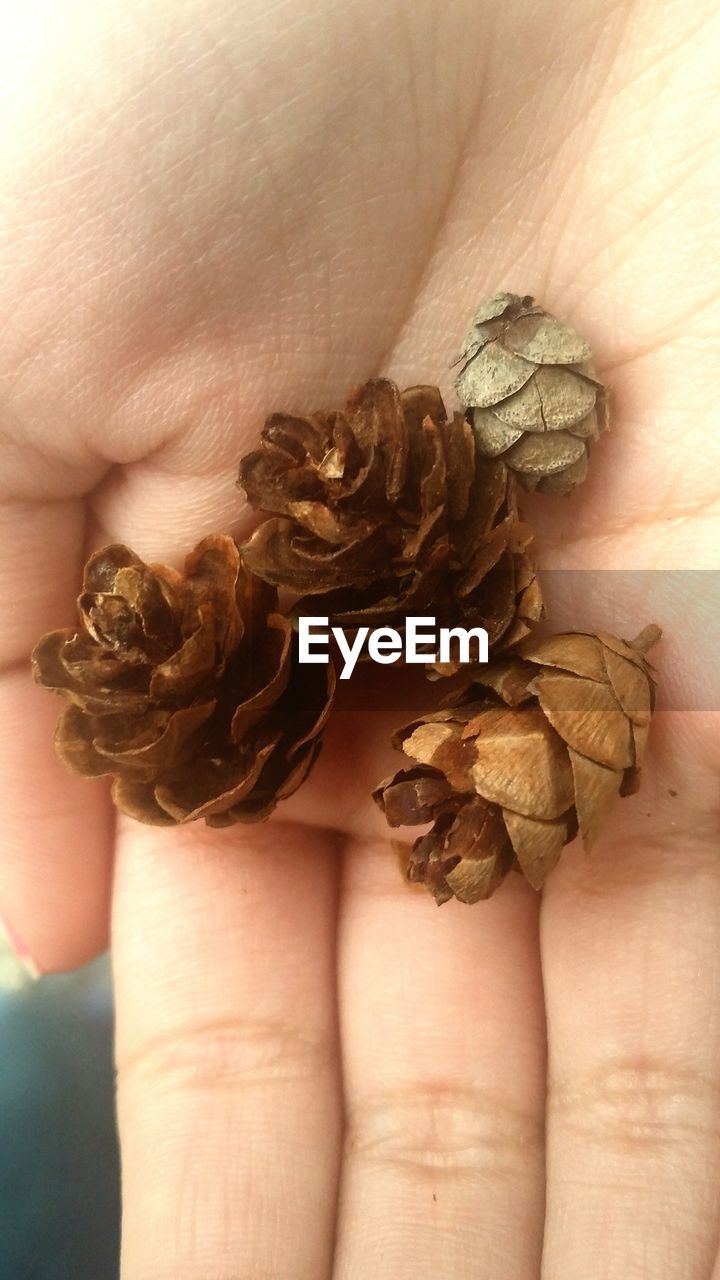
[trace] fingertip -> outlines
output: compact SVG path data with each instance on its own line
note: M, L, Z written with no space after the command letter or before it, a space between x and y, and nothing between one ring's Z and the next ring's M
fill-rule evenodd
M106 783L102 781L89 781L68 776L54 756L51 743L58 707L56 701L33 685L26 670L5 673L0 682L0 748L5 763L0 778L0 811L3 821L3 839L0 851L0 908L11 944L25 965L43 975L77 967L90 961L107 947L114 822Z

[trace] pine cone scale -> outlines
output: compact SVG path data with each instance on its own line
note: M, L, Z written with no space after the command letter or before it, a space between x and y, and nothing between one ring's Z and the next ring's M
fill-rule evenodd
M191 632L203 625L203 615L206 609L213 622L217 657L221 660L228 654L236 650L244 631L244 622L240 614L238 598L242 591L243 570L238 547L231 538L212 535L204 539L187 557L185 563L185 579L183 585L186 604L183 621L185 629Z
M475 758L471 773L477 792L487 800L528 815L544 819L556 818L571 806L573 798L572 773L561 738L552 730L539 708L529 707L511 712L505 709L489 710L467 725L464 731L467 736L479 734L474 743Z
M456 380L456 390L461 403L472 403L474 407L486 408L520 391L534 375L535 367L526 360L508 351L503 347L491 342L481 348Z
M594 636L579 633L535 640L531 637L520 646L519 654L526 662L536 664L544 668L556 668L601 683L607 680L607 671L603 654L603 647Z
M159 805L155 797L155 787L150 783L134 780L128 776L114 778L111 790L113 802L120 812L133 819L147 825L163 827L171 827L177 825L177 820Z
M75 704L100 714L112 711L143 709L147 701L147 693L127 685L134 679L132 674L119 669L117 662L99 653L86 661L76 660L68 664L64 660L65 647L77 653L77 633L69 628L48 633L35 647L33 661L36 670L42 670L42 684L51 691L65 696Z
M293 634L288 620L277 614L268 615L262 656L254 659L257 672L253 684L260 686L240 701L233 714L230 727L232 739L239 744L248 730L260 720L286 690L291 677Z
M54 746L58 758L71 773L88 777L98 777L112 773L113 767L107 756L101 755L94 746L88 717L77 704L71 703L60 716L54 733Z
M544 365L536 370L533 379L514 395L494 405L492 414L509 427L524 432L541 433L557 429L576 430L578 425L594 415L599 383L575 370Z
M569 326L559 321L538 307L534 307L521 314L503 335L503 340L509 349L535 364L546 365L573 365L589 360L592 351L586 341Z
M105 763L100 773L112 773L120 767L137 775L152 776L158 765L181 764L191 738L210 718L216 706L215 700L172 711L145 711L141 717L131 715L89 716L76 709L76 716L63 715L58 732L58 752L64 760L80 738L97 757L98 764Z
M606 648L604 652L604 663L614 694L624 713L637 726L648 726L651 715L651 689L641 669L633 663Z
M184 641L173 655L153 668L149 684L149 694L151 698L160 701L186 700L196 695L207 680L208 673L213 670L216 648L213 613L209 605L198 608L198 626Z
M446 488L444 499L447 503L448 513L451 521L464 521L469 514L475 469L475 441L471 426L457 413L449 422L443 432L443 442L446 458L446 473L451 479ZM506 486L498 485L499 493L495 510L492 515L497 514L505 495Z
M450 800L452 796L452 788L449 782L439 771L435 772L421 768L400 771L384 786L383 799L385 815L390 826L417 825L431 821L437 806ZM378 802L381 792L377 790L372 797Z
M533 888L540 889L559 860L563 846L567 843L569 836L567 819L560 816L554 819L541 820L509 809L502 809L502 818L519 865L526 878Z
M523 437L523 429L510 426L489 410L477 407L473 411L473 416L472 420L478 452L483 456L492 459L500 458L517 442L521 441Z
M533 434L524 435L506 451L504 457L507 465L528 477L536 477L550 476L565 470L585 456L585 445L582 439L567 432L557 432L541 436Z
M288 758L292 759L294 755L311 745L320 745L320 736L328 721L331 713L336 686L336 673L331 663L324 668L316 669L314 678L308 678L304 696L296 700L294 719L294 729L292 741L288 746ZM314 691L312 687L314 683L318 686Z
M161 807L178 822L188 822L230 810L251 791L281 737L282 732L278 729L273 733L232 759L203 758L173 772L170 779L155 785L155 796Z
M102 594L113 594L115 582L125 568L145 568L143 561L136 554L123 544L111 544L90 556L84 570L83 594L89 595Z
M623 771L612 769L589 758L570 747L568 751L573 772L575 800L579 830L585 849L589 851L593 846L604 823L619 794L623 778Z
M310 537L304 538L290 519L272 518L261 524L243 548L244 559L251 571L275 586L287 586L292 583L293 589L302 592L318 591L318 572L316 548ZM374 583L377 573L377 567L384 540L381 530L369 526L344 544L327 549L324 555L322 569L323 590L346 587L351 579L358 587Z
M542 672L533 683L532 687L545 716L563 740L580 753L610 768L621 770L634 766L635 760L631 723L625 715L610 686L561 673Z

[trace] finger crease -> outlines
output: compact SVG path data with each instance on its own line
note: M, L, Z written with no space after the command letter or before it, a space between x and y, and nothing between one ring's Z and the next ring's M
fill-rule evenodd
M543 1124L536 1116L519 1110L484 1089L413 1087L370 1097L350 1110L346 1134L346 1152L351 1157L376 1164L405 1167L415 1171L484 1174L492 1177L525 1175L533 1178L544 1147Z
M720 1080L706 1076L695 1070L642 1059L607 1063L585 1077L573 1082L557 1081L549 1087L548 1116L577 1140L605 1149L613 1149L624 1156L643 1155L653 1151L662 1152L687 1145L696 1146L699 1138L720 1136Z
M206 1021L190 1029L182 1028L149 1038L133 1050L118 1055L117 1066L119 1085L125 1087L139 1076L144 1084L159 1081L164 1088L195 1092L223 1090L234 1091L251 1085L282 1084L305 1080L329 1069L334 1059L334 1050L329 1036L309 1034L303 1026L277 1020L239 1021L229 1020Z

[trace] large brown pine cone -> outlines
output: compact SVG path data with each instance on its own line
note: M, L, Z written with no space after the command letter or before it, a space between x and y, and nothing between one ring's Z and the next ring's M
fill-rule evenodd
M79 602L80 627L51 632L38 643L32 658L37 682L70 700L57 727L55 743L58 755L70 770L87 776L114 775L113 798L120 809L145 823L171 825L203 817L211 827L263 819L304 780L319 750L321 731L333 697L333 667L297 667L294 638L289 622L275 611L276 593L245 570L233 539L213 534L202 541L186 559L183 575L162 565L148 566L124 545L109 546L90 557Z
M417 765L384 782L374 794L392 827L434 822L430 832L415 842L405 870L408 880L424 882L440 904L453 896L468 904L489 897L512 868L522 871L533 887L540 888L566 845L579 831L587 851L591 848L616 797L635 791L654 700L653 673L643 654L660 636L653 625L629 644L605 633L559 635L549 639L524 641L516 655L478 671L459 696L460 704L432 713L397 732L394 741Z
M528 527L518 522L513 479L501 462L479 457L470 425L458 414L449 422L438 388L418 385L401 393L392 381L375 378L353 394L344 410L296 417L277 412L265 422L261 447L242 459L239 480L253 506L274 516L260 525L242 551L248 564L262 579L303 594L294 612L327 615L335 625L401 626L405 615L432 611L440 625L486 626L491 646L517 642L541 612L540 591L526 551L532 535Z
M530 298L501 292L488 300L477 312L456 362L463 365L456 382L457 394L472 423L479 452L489 457L501 457L526 489L567 495L587 475L589 443L607 427L605 390L593 371L590 346L573 330L547 313Z

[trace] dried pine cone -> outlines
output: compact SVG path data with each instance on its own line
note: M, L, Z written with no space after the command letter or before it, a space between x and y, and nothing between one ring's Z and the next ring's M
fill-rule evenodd
M479 451L490 458L501 457L526 489L566 495L587 475L589 443L607 427L605 392L590 362L591 348L577 333L535 304L533 298L498 292L477 311L456 363L463 363L456 384L457 394L472 423Z
M261 447L242 459L239 480L253 506L274 515L259 526L242 551L252 571L265 580L303 594L294 612L329 616L331 623L350 628L360 625L401 627L407 614L432 611L441 625L485 626L492 646L521 639L542 610L539 587L526 552L532 533L518 521L513 480L501 462L478 457L472 430L459 413L449 422L437 387L417 386L400 393L393 382L376 378L355 392L344 411L313 413L303 418L277 413L265 422Z
M408 880L424 882L440 904L453 896L468 904L489 897L512 867L522 871L533 887L540 888L568 842L579 832L589 851L615 798L635 791L654 700L653 674L643 654L660 637L658 627L650 626L630 644L605 633L559 635L550 639L524 641L517 654L478 672L460 694L461 704L432 713L399 731L394 743L418 764L383 783L374 795L392 827L432 822L434 827L414 844L405 870Z
M114 775L113 797L118 808L145 823L171 825L202 817L211 827L262 819L303 781L316 757L334 689L332 666L297 668L291 624L275 611L276 593L245 570L233 539L213 534L202 541L186 559L183 575L162 565L148 566L124 545L109 546L92 556L86 567L83 592L79 600L80 628L52 631L39 642L32 657L37 682L70 700L60 719L55 740L57 754L71 771L87 776Z

